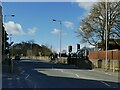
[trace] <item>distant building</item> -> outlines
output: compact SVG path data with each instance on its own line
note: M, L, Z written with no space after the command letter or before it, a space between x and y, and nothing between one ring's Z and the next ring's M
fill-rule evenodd
M116 49L120 50L120 39L110 39L108 45L108 50L111 50ZM100 43L99 42L97 47L99 48L102 48L102 44Z
M109 50L116 49L120 50L120 39L110 39L109 46Z

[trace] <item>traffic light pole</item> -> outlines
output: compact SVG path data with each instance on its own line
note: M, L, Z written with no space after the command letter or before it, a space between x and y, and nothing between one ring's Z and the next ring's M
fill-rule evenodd
M12 74L13 70L13 61L11 57L10 46L11 46L10 44L8 48L9 52L9 58L8 56L9 60L10 71Z
M13 72L13 60L11 58L10 47L12 43L11 42L11 38L8 39L10 39L10 43L8 47L9 53L9 57L8 58L9 60L10 72ZM12 15L4 15L3 20L4 18L4 25L5 27L6 18L7 16L14 17L16 15L10 14ZM5 49L6 51L5 42L6 44L5 39L5 31L4 34L4 60L5 58Z

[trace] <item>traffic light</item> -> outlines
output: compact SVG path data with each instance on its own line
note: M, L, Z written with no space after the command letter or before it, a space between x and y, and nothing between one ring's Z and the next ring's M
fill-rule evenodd
M7 42L5 42L5 47L9 47L9 43Z
M80 44L77 44L77 51L81 50L80 49Z
M72 52L72 46L68 46L68 51L71 52Z
M4 27L2 22L2 40L3 50L2 50L4 54L8 54L9 52L8 47L9 49L9 44L7 40L9 39L8 36L7 32L6 32Z
M9 48L9 44L7 40L9 39L8 36L7 32L5 30L4 33L4 45L5 45L4 49Z
M5 49L5 54L6 54L10 53L9 49Z
M13 46L11 45L15 42L12 42L8 45L11 46Z

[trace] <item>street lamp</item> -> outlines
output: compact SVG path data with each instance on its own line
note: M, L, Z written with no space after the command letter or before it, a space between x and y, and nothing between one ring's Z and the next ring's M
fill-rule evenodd
M61 52L62 40L62 21L60 20L53 19L53 21L56 21L60 23L60 60L61 58Z
M16 15L12 14L10 15L4 15L4 24L6 21L6 17L14 17Z
M108 59L107 61L108 56L107 52L108 46L108 41L107 38L108 40L108 36L107 27L108 27L107 22L107 15L108 17L107 10L107 0L106 1L105 5L106 7L106 72L108 68Z

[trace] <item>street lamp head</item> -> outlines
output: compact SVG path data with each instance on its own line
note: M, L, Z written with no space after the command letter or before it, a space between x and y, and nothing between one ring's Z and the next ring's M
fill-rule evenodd
M16 16L12 14L11 16L13 17Z
M11 15L4 15L5 17L8 16L14 17L16 15L12 14L9 14Z
M56 21L54 18L53 21Z

